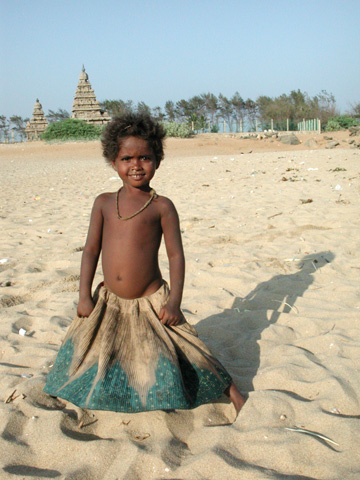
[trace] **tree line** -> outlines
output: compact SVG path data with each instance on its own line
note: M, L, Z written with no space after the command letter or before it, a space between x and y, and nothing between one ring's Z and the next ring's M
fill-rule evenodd
M277 97L259 96L255 101L249 98L244 100L238 91L231 98L220 93L217 97L214 93L205 93L175 102L167 101L163 109L158 106L152 109L142 101L136 105L130 100L105 100L99 104L113 117L127 111L136 111L150 113L158 120L163 121L185 123L193 126L195 130L209 129L213 131L217 131L219 123L225 121L229 128L241 125L249 131L254 131L257 124L262 129L269 129L272 123L274 129L279 130L286 129L288 119L290 130L295 130L298 123L305 119L319 118L324 126L329 119L339 114L336 105L335 97L330 93L324 90L312 97L304 92L292 90L289 94L283 94ZM360 118L360 103L352 107L352 111L349 114Z
M25 136L25 128L26 124L29 119L27 118L22 118L21 116L15 115L12 116L8 119L5 115L0 115L0 140L9 140L15 136L23 140Z
M231 132L232 127L237 128L241 125L244 130L254 131L257 124L262 129L269 129L271 124L275 130L284 130L288 121L290 130L295 130L297 124L304 119L319 118L323 126L333 117L339 114L334 96L324 90L312 97L300 90L294 90L287 94L283 94L277 97L259 96L255 101L249 98L245 99L237 92L230 97L221 94L205 93L175 102L171 100L167 101L163 108L159 106L152 108L142 101L136 104L131 100L104 100L99 104L112 118L126 111L144 112L153 115L158 121L185 123L193 127L196 131L207 130L216 132L220 122L226 122ZM25 139L25 129L28 119L14 114L8 120L3 114L0 118L0 140L7 139L15 135L21 139ZM60 108L56 111L49 110L46 117L49 123L63 120L71 116L66 110ZM360 118L360 102L351 106L351 111L347 113L355 118Z

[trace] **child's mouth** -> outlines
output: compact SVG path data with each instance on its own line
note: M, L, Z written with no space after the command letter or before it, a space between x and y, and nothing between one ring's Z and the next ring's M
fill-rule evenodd
M131 174L128 176L132 177L130 178L139 179L143 177L145 175L143 174Z

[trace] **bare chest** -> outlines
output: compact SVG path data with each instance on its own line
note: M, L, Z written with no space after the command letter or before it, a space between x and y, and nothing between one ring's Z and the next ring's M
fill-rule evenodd
M160 243L162 232L160 215L154 205L150 205L138 214L131 218L127 219L118 218L115 208L111 208L106 211L104 215L103 234L103 241L108 242L129 242L135 246L140 246L155 242L156 243Z

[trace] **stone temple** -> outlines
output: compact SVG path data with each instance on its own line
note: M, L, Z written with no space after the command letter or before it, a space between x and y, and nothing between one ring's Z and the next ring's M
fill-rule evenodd
M74 99L72 111L72 118L77 119L84 120L88 123L98 125L102 125L110 121L111 119L107 112L101 110L101 108L89 81L88 76L83 65L82 71L79 76L79 80Z
M31 120L27 122L25 130L26 137L28 141L35 140L39 140L41 135L45 130L48 124L48 122L45 117L42 109L42 105L40 103L38 98L34 106L33 115Z

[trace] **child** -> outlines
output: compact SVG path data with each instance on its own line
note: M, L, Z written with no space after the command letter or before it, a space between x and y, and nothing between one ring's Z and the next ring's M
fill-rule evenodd
M45 392L67 400L83 408L129 412L162 409L189 409L216 399L224 392L229 395L238 413L245 401L226 371L197 336L196 330L186 321L180 309L184 279L184 257L177 211L169 199L156 194L149 185L163 157L163 140L165 136L163 128L150 117L131 113L115 119L107 125L102 141L103 155L120 176L123 186L115 193L104 193L96 198L92 211L88 235L81 262L80 287L77 316L68 331L46 383ZM170 271L170 291L159 270L158 255L162 235L164 236ZM101 250L104 280L91 296L92 284Z

